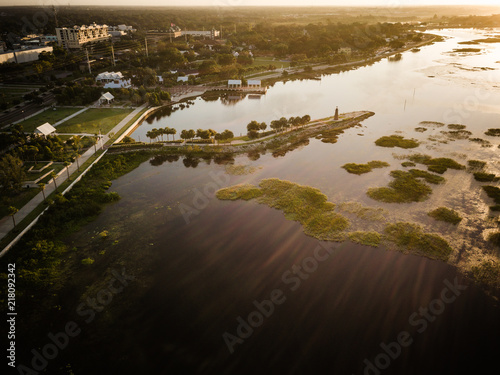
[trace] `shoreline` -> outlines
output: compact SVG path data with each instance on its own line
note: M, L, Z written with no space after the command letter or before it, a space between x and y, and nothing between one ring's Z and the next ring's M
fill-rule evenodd
M203 153L216 155L221 154L235 154L251 152L256 152L268 150L281 150L285 149L325 131L340 131L349 128L370 117L376 114L370 111L358 111L354 112L344 113L339 115L339 120L332 120L333 116L310 121L309 124L301 128L292 128L283 132L276 133L265 137L247 141L238 140L233 143L220 145L213 143L189 143L185 142L182 144L174 143L158 142L150 143L138 142L126 144L122 143L116 143L108 148L109 152L114 154L118 153L144 150L155 151L169 152L180 155L190 155L198 153Z

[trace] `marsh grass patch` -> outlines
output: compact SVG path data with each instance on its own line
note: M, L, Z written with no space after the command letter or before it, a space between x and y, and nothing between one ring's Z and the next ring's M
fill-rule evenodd
M466 125L458 124L449 124L446 126L450 129L455 130L464 130L466 127Z
M348 233L348 237L350 241L367 246L378 247L380 244L382 236L377 232L371 231L356 231L358 232L354 232Z
M415 224L403 222L398 222L400 223L388 224L384 230L385 239L397 245L401 251L423 256L433 259L447 261L453 250L447 241L438 235L424 232L421 226Z
M249 184L241 184L221 189L216 192L216 197L221 200L240 200L238 199L246 200L250 200L261 196L262 192L259 188L253 185Z
M230 164L225 166L225 170L227 174L234 175L247 175L255 173L258 170L263 168L261 167L257 167L246 165L234 165Z
M387 163L382 161L374 160L376 161L371 161L366 164L363 164L349 163L342 166L346 171L352 174L362 175L360 174L362 174L371 172L373 169L378 168L382 168L390 166L391 165Z
M307 186L298 185L289 181L282 180L275 178L261 180L259 187L253 185L243 184L221 189L216 194L217 198L221 199L234 200L240 199L249 200L257 197L258 203L267 205L280 210L284 213L286 219L300 222L303 226L304 233L321 240L342 241L346 238L344 232L350 225L349 220L343 216L334 212L335 205L327 201L327 197L318 189Z
M447 222L455 225L459 224L462 220L462 217L455 211L451 209L449 209L445 207L440 207L428 213L428 215L436 220L441 221Z
M463 165L450 158L432 158L431 156L423 154L414 154L412 155L407 155L406 158L412 162L426 165L429 171L441 174L445 172L449 169L462 170L467 168Z
M486 167L487 163L487 162L482 161L478 160L469 160L468 163L469 168L475 170L482 170Z
M441 122L431 121L423 121L419 123L420 126L425 127L430 127L428 126L435 127L441 127L445 126L445 124Z
M419 202L428 199L433 189L428 185L419 179L423 179L427 182L435 184L443 183L445 180L444 178L418 169L413 169L409 171L394 170L389 174L395 179L389 183L388 187L371 188L367 191L367 195L371 198L375 200L387 203L402 203Z
M484 133L485 135L492 136L500 137L500 129L498 128L490 128L489 130Z
M358 202L345 202L337 206L339 211L347 212L355 215L359 218L364 220L373 221L385 221L387 216L388 212L382 208L378 207L371 207L365 206Z
M475 181L484 182L495 182L500 181L500 176L497 176L494 174L482 172L475 172L473 173Z
M414 139L406 139L402 136L396 135L392 135L390 136L384 136L376 140L375 143L377 146L384 147L392 148L397 147L406 149L419 147L420 143Z

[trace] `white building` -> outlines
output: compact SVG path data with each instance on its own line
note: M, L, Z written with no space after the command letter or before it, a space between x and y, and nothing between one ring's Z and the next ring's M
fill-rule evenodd
M242 81L240 80L228 80L228 88L241 88L242 84Z
M114 99L114 97L111 93L107 92L100 97L98 101L100 105L104 103L110 104Z
M248 80L247 82L247 86L251 88L260 88L261 86L261 80Z
M48 123L44 123L36 128L35 133L36 134L41 135L45 137L56 132L56 130L52 125Z
M204 30L201 31L197 30L189 31L191 30L182 30L181 35L189 35L197 37L201 37L213 39L220 36L220 31L214 29L206 31Z
M10 52L0 53L0 63L24 63L28 62L37 61L41 52L52 52L54 47L42 47L40 48L36 48L21 50L17 50Z
M81 49L83 44L109 40L110 36L107 25L98 25L94 23L94 24L87 26L83 25L70 28L62 27L64 28L56 28L56 34L58 42L58 45L68 49Z
M131 80L125 78L121 72L104 72L97 75L96 80L97 83L103 83L105 88L127 88L131 87Z

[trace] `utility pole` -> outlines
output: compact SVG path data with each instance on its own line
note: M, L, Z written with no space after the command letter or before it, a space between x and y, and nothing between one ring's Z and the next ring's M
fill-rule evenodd
M220 25L220 39L222 39L222 25Z
M149 57L148 52L147 38L145 38L145 45L146 57Z
M88 50L87 48L85 49L86 53L87 61L89 72L89 74L92 74L90 61L89 58Z
M113 67L115 67L115 61L114 48L113 44L111 41L111 45L112 59Z

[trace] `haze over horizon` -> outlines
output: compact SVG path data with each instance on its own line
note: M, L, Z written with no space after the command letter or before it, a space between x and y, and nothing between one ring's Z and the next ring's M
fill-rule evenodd
M499 0L481 0L477 1L467 0L439 0L435 1L429 0L354 0L347 4L342 0L275 0L271 1L265 0L170 0L167 5L164 0L144 0L140 2L136 0L73 0L69 1L49 0L0 0L0 6L50 6L54 5L65 6L69 5L74 6L79 6L83 5L92 6L168 6L272 6L373 6L383 7L418 6L433 6L452 5L462 6L466 5L473 6L497 6L500 10Z

